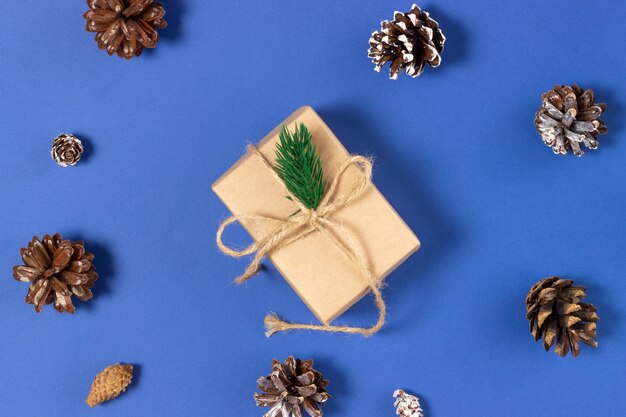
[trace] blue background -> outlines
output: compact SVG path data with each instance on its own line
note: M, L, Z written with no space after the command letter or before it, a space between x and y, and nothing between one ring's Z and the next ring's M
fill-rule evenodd
M376 74L366 53L369 34L397 10L409 10L410 1L288 1L164 0L169 24L157 49L129 62L104 54L84 28L85 2L23 0L0 2L0 189L2 193L0 248L0 415L16 417L71 416L261 416L252 399L256 378L269 372L272 357L309 356L331 381L326 416L393 416L391 392L400 386L422 397L427 417L623 416L625 383L626 235L624 231L626 160L625 2L621 1L439 0L421 4L440 22L448 38L442 66L415 79L388 80L386 73ZM229 214L209 187L240 156L247 142L256 142L300 105L312 104L352 152L376 155L375 182L423 242L423 248L389 277L385 295L390 309L386 328L373 338L295 332L265 339L261 321L267 311L276 311L293 320L315 320L295 294L272 268L241 288L230 282L246 265L219 253L213 241L218 224ZM32 236L55 232L88 242L101 275L92 302L78 305L76 316L59 315L50 307L38 316L23 300L28 286L13 280L10 268L20 262L19 250ZM599 307L599 350L583 347L581 357L561 359L532 341L524 314L524 298L531 284L548 275L567 276L588 287L589 301ZM555 83L576 83L592 88L609 107L604 117L610 133L600 138L600 149L581 158L555 156L539 139L532 122L542 94ZM115 361L138 364L136 383L121 398L90 411L84 403L93 375ZM55 165L48 152L53 138L62 131L85 138L88 149L82 163L66 170ZM340 322L368 325L376 318L370 296L341 317ZM241 229L229 234L229 240L245 243L249 239Z

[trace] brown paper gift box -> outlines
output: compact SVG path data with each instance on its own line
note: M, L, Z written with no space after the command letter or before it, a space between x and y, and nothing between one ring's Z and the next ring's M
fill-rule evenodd
M329 324L369 292L368 279L358 272L343 253L322 234L314 232L272 253L269 258L276 268L314 314L324 324ZM383 279L419 248L420 244L418 239L375 186L371 183L359 197L333 214L332 219L342 224L350 233L350 238L368 261L372 271L379 280ZM213 190L234 215L260 215L287 219L294 211L294 204L286 198L285 186L276 179L258 159L246 154L212 185ZM325 181L329 182L337 169L349 156L348 152L316 112L310 106L299 109L267 135L256 147L270 162L275 163L275 145L278 140L280 130L283 125L293 131L296 124L304 123L311 133L322 161ZM276 223L241 220L242 225L256 241L267 235L276 227ZM337 195L345 193L353 183L349 180L357 175L355 167L351 167L341 181Z

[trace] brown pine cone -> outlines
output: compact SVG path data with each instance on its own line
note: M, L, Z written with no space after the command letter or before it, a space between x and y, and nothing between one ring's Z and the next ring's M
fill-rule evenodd
M51 155L58 165L65 167L74 165L80 161L84 149L81 141L76 136L69 134L61 134L54 139L51 151Z
M115 398L125 391L128 386L131 382L133 377L133 365L128 365L116 364L107 367L96 376L93 382L89 393L85 403L92 407Z
M165 10L162 4L151 0L86 0L90 10L83 15L87 22L86 27L87 32L96 32L96 39L99 48L107 51L110 56L116 53L120 57L128 59L141 55L143 48L155 48L158 42L159 37L156 29L162 29L168 27L164 18Z
M573 286L573 281L555 276L541 280L531 288L526 298L527 311L526 317L530 322L530 330L536 341L543 338L543 345L546 351L550 349L556 340L555 354L565 357L570 349L573 356L578 356L580 352L579 340L594 348L598 346L596 340L596 323L598 319L596 306L580 301L586 297L585 286Z
M53 236L45 235L41 241L36 235L26 248L21 248L20 253L25 265L13 267L13 275L16 280L31 283L25 301L29 304L33 304L38 313L42 311L44 304L50 304L54 302L55 309L61 313L66 311L72 314L76 311L72 301L72 295L83 301L87 301L93 297L91 290L98 276L92 263L95 256L86 251L83 242L74 242L62 239L61 235L58 233Z
M598 146L597 135L606 134L608 130L603 121L599 119L607 107L605 103L594 103L594 92L590 89L584 90L574 83L571 87L557 85L542 96L542 104L535 116L534 123L544 143L551 148L555 154L565 155L571 150L574 155L581 156L585 153L581 150L581 144L590 149L595 150Z
M257 381L258 387L263 393L255 393L254 398L258 407L272 407L263 417L303 417L303 409L311 417L320 417L324 414L319 407L331 397L325 388L329 383L320 373L313 369L313 360L297 360L291 355L282 364L274 358L272 372L268 377L262 377Z
M437 21L431 18L427 12L421 10L415 3L408 13L395 12L393 21L384 20L381 24L381 30L373 33L369 41L370 47L368 55L375 65L375 71L379 72L387 62L391 62L390 71L390 78L395 80L404 68L406 74L414 78L420 75L428 63L431 67L438 67L441 62L441 56L446 39L441 30Z

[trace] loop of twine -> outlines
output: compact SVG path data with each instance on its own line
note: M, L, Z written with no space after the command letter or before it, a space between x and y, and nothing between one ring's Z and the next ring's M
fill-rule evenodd
M373 327L361 327L291 323L283 320L273 313L267 315L265 321L267 338L277 332L293 330L308 330L330 332L337 332L370 336L378 332L385 322L386 308L380 289L380 284L366 261L350 238L349 232L340 224L329 218L332 214L362 194L372 177L372 161L362 156L351 156L339 167L318 207L314 209L309 209L287 190L288 195L298 208L297 213L285 219L259 215L233 215L220 224L217 234L217 246L226 255L237 258L254 254L253 259L243 274L235 279L235 283L240 284L251 278L258 272L262 259L277 250L315 231L322 233L349 259L354 268L366 276L370 288L374 296L376 305L379 311L379 318ZM233 249L223 243L222 236L227 226L243 220L248 220L260 222L274 222L278 225L271 233L242 250ZM353 165L359 168L360 176L349 192L335 197L338 186L346 170ZM253 145L248 145L248 152L260 160L279 182L284 183L266 157ZM332 231L345 238L342 240L338 239Z

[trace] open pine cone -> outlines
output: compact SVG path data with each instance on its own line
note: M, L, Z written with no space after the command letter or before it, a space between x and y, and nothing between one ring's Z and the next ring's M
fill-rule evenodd
M577 156L581 156L585 153L581 149L581 145L593 150L597 149L598 145L597 135L606 134L608 130L603 121L599 119L607 107L605 103L594 103L594 92L590 89L584 90L574 83L571 87L558 85L543 95L541 107L535 116L534 123L544 143L552 149L554 153L564 155L570 151Z
M258 387L263 393L255 393L254 397L257 405L261 407L272 407L263 417L303 417L303 409L311 417L321 417L323 413L320 408L321 404L327 401L330 397L325 388L329 382L323 379L322 375L313 368L313 360L297 360L291 355L282 364L277 360L273 359L272 373L266 377L262 377L257 381Z
M393 21L384 20L381 24L381 30L373 33L369 41L370 47L368 56L372 59L377 73L387 62L391 62L390 71L390 78L395 80L404 68L406 74L414 78L420 75L428 63L431 67L438 67L441 62L441 54L444 48L445 38L439 26L438 22L431 18L427 12L421 10L415 3L408 13L395 12Z
M51 151L51 155L57 164L63 167L72 166L79 162L84 151L84 148L80 139L73 135L62 133L54 139Z
M64 312L75 313L75 308L72 302L72 295L85 302L93 297L91 290L98 276L92 263L95 256L86 251L83 242L74 242L62 239L61 235L58 233L53 236L45 235L41 241L36 235L26 248L21 248L20 253L25 265L13 267L13 275L16 280L31 283L25 301L29 304L33 304L38 313L42 311L44 304L50 304L54 302L55 309L60 313Z
M120 57L128 59L141 55L143 48L155 48L158 42L159 37L156 29L162 29L168 27L164 18L165 10L162 4L151 0L86 0L90 10L84 14L87 31L96 33L96 40L100 49L106 50L109 55L116 54Z
M526 316L530 323L530 330L536 341L543 338L543 345L546 351L550 349L556 340L555 354L565 357L570 349L573 356L578 356L580 352L579 340L594 348L598 346L596 340L596 323L598 319L596 306L580 301L586 297L585 287L572 285L573 281L556 277L550 277L540 281L531 288L526 298L527 311Z

